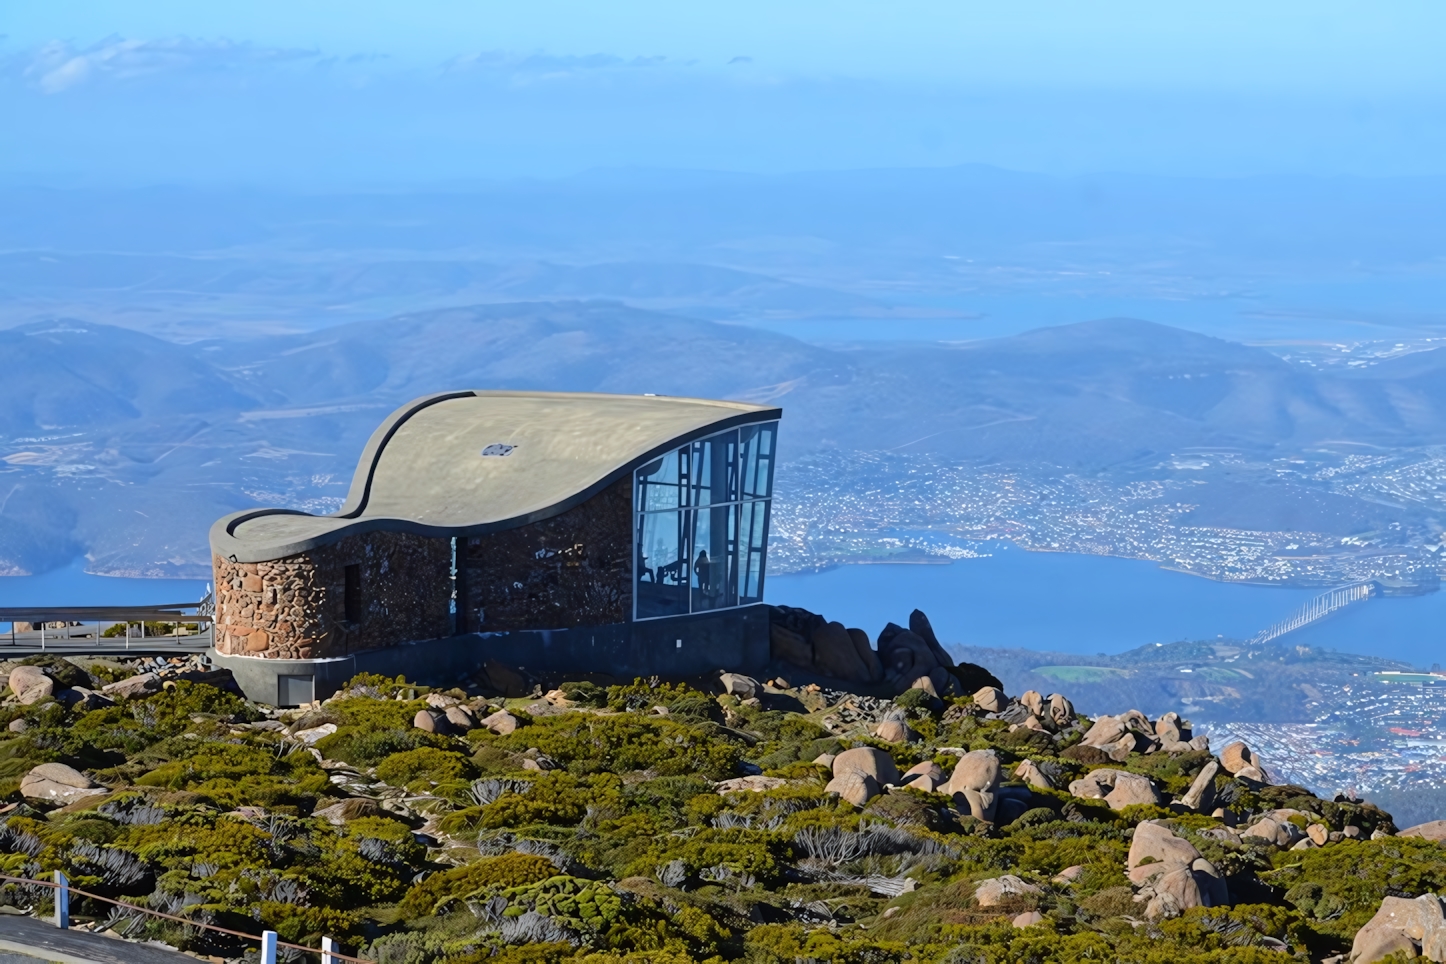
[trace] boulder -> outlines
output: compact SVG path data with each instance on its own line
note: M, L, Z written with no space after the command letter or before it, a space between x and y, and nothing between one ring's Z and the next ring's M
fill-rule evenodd
M1329 840L1330 836L1330 832L1328 827L1322 824L1317 823L1309 825L1306 832L1309 839L1317 846L1324 846Z
M1045 714L1045 699L1038 691L1030 690L1022 694L1017 700L1028 709L1031 714L1037 717L1043 717Z
M749 676L733 673L722 673L718 679L723 688L725 693L737 696L740 700L752 698L758 695L760 687L757 681Z
M948 668L951 675L958 681L960 695L972 693L983 687L988 686L1003 690L1003 683L993 674L983 667L969 662L960 662Z
M459 701L455 698L438 692L431 692L425 698L425 703L430 707L444 710L449 707L458 704Z
M909 619L909 627L910 631L925 641L938 665L944 667L950 667L954 665L954 661L940 643L927 616L920 609L916 609L911 612Z
M788 782L786 779L761 775L749 775L718 782L714 787L715 792L720 794L739 791L763 792L786 786Z
M1176 916L1185 910L1205 905L1195 874L1189 867L1180 867L1163 874L1153 881L1154 897L1147 903L1145 914L1147 919L1157 919Z
M1410 837L1419 837L1433 841L1439 841L1446 840L1446 820L1434 820L1407 828L1398 832L1397 836Z
M839 680L867 682L869 678L869 669L859 656L853 640L845 627L840 622L829 622L815 629L811 639L814 659L813 666L819 673Z
M1153 875L1179 868L1189 868L1202 855L1190 842L1175 835L1166 827L1154 821L1145 821L1136 826L1127 859L1127 868L1131 880L1139 884Z
M940 663L926 642L916 634L906 629L895 633L889 638L887 650L881 645L879 655L886 679L902 690L908 683L922 675L929 675Z
M1114 743L1099 745L1098 748L1110 759L1115 762L1125 762L1131 754L1138 749L1138 735L1127 731Z
M978 882L975 889L974 896L979 906L983 908L996 906L1009 896L1036 894L1042 893L1040 888L1025 881L1016 875L1008 874L999 877L986 879Z
M838 794L842 799L858 807L862 807L882 792L879 782L870 774L857 770L848 770L832 779L825 787L825 792Z
M1258 765L1256 759L1247 745L1239 740L1225 747L1220 754L1220 761L1225 770L1233 775L1237 774L1244 768Z
M910 688L920 690L935 698L939 697L940 693L933 679L929 675L919 677L912 682ZM935 672L942 672L941 668L936 668Z
M1113 810L1120 810L1127 806L1140 803L1159 804L1160 800L1152 782L1145 776L1124 771L1106 768L1092 771L1082 778L1071 783L1069 789L1071 795L1086 799L1103 799Z
M54 694L57 700L72 709L82 713L114 706L114 701L108 697L84 687L76 687L61 690Z
M455 731L464 733L476 728L478 724L472 711L466 707L458 705L454 705L445 708L445 716Z
M821 754L812 761L813 765L825 767L831 770L834 762L836 758L835 754L826 753Z
M505 710L498 711L481 720L481 725L497 735L507 735L512 733L519 727L519 722L515 716Z
M1269 779L1264 770L1256 766L1249 766L1239 769L1234 775L1236 779L1262 785L1269 785Z
M1086 868L1082 865L1073 865L1063 870L1052 879L1055 883L1067 884L1071 883L1084 874Z
M878 655L873 648L867 633L861 629L850 627L847 631L855 646L855 650L868 673L867 682L878 682L883 679L884 673Z
M1386 896L1375 916L1363 926L1356 936L1350 959L1355 964L1368 964L1381 959L1391 953L1406 953L1406 957L1414 957L1417 951L1429 960L1446 961L1446 923L1440 898L1433 894L1424 894L1414 899ZM1408 954L1403 943L1392 935L1401 935L1411 946Z
M328 722L318 726L297 731L292 735L308 746L313 745L325 737L334 734L338 728L336 724Z
M1304 836L1303 831L1288 819L1272 815L1266 815L1240 833L1242 838L1255 837L1275 845L1285 847L1292 846Z
M833 773L836 778L852 773L858 773L868 776L879 785L900 785L900 775L892 758L881 750L870 747L856 747L837 754L833 761Z
M989 685L980 689L972 695L975 703L987 712L995 713L1003 711L1007 705L1007 698L1001 689Z
M103 686L101 692L115 699L137 699L152 695L161 691L164 683L154 671L140 674Z
M1081 739L1080 743L1084 745L1106 748L1115 744L1125 736L1127 731L1125 724L1120 718L1107 715L1101 715L1095 719L1091 727Z
M7 728L10 732L23 733L27 731L29 727L25 719L21 718L17 718L10 721Z
M92 796L103 795L110 792L74 768L58 763L46 763L32 768L22 780L20 788L22 796L28 799L70 804Z
M935 763L931 761L926 761L915 765L903 773L902 779L905 784L909 783L911 779L923 776L929 776L937 783L944 783L944 775L942 769Z
M774 660L780 660L805 669L812 669L814 661L813 649L808 640L798 633L776 623L770 623L770 641L771 655Z
M1400 958L1413 959L1418 958L1417 945L1412 940L1399 930L1390 926L1374 926L1367 924L1358 931L1353 941L1352 948L1349 958L1350 964L1374 964L1395 955Z
M875 728L874 735L880 739L892 743L907 743L916 740L918 736L907 724L899 720L885 719Z
M1220 769L1217 761L1211 760L1204 766L1182 798L1181 803L1190 809L1199 812L1208 812L1214 810L1215 796L1214 780Z
M962 755L943 789L947 793L957 793L967 789L978 791L992 791L998 786L1000 778L1000 761L995 751L991 749L971 751Z
M1056 693L1048 696L1048 715L1057 727L1065 727L1075 719L1075 711L1071 701L1061 694Z
M1172 711L1164 714L1154 722L1154 733L1160 740L1162 744L1169 744L1183 741L1179 715Z
M1012 927L1022 929L1037 925L1044 921L1044 917L1039 911L1031 911L1022 913L1013 918Z
M1043 789L1053 789L1053 783L1045 773L1031 759L1025 759L1019 764L1014 773L1015 778L1022 780L1031 786Z
M436 709L421 709L414 715L413 726L426 732L446 735L450 733L451 727L444 712Z
M51 696L55 690L54 682L38 667L26 665L19 665L12 670L9 677L9 685L19 703L29 706Z
M998 800L996 793L989 791L979 791L967 788L952 794L956 808L960 813L991 823L995 820ZM941 788L941 792L948 792L947 789Z
M1208 751L1210 747L1208 735L1199 735L1191 738L1188 742L1189 747L1193 750L1198 751Z

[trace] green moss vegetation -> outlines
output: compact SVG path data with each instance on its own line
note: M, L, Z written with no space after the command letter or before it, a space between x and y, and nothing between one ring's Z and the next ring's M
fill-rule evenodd
M412 726L420 708L462 700L479 719L503 706L368 675L319 708L279 714L209 686L181 682L155 695L84 713L51 700L4 711L26 727L0 735L0 791L11 806L0 821L0 874L33 878L63 869L81 889L247 932L273 926L285 939L315 945L324 934L383 964L525 964L560 961L590 964L981 962L1283 963L1340 954L1386 896L1446 891L1446 848L1428 840L1391 836L1390 815L1360 803L1321 800L1299 787L1254 787L1221 775L1216 785L1239 828L1276 807L1301 811L1297 825L1320 824L1335 836L1323 847L1295 850L1232 836L1221 819L1172 806L1211 758L1209 752L1158 753L1105 762L1073 749L1079 727L1057 737L989 718L968 700L942 700L915 689L845 728L823 726L833 708L790 695L754 703L651 680L606 688L590 682L562 684L563 705L508 701L519 726L508 734L433 735ZM833 773L817 760L859 745L880 748L902 769L928 760L950 770L959 750L990 749L1000 757L1010 809L992 824L966 815L945 794L899 786L857 807L824 790ZM1159 820L1193 844L1226 878L1232 903L1151 921L1125 872L1132 835L1143 820ZM237 959L241 948L179 924L151 921L82 899L73 910L130 936L158 938L203 955ZM33 766L51 761L81 769L113 791L67 807L21 799L18 783ZM1118 809L1069 795L1068 784L1101 764L1149 776L1163 801ZM975 896L977 883L1008 873L1032 888L984 908ZM870 736L885 712L902 713L918 740L894 745ZM0 887L0 902L35 911L45 909L45 893L13 884ZM1011 776L1025 757L1048 773L1056 789L1026 787ZM326 723L336 728L309 747L302 738ZM1026 911L1043 915L1033 927L1013 926Z

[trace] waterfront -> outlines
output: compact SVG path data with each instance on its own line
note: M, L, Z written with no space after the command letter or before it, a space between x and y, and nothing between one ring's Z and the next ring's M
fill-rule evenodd
M770 576L766 599L776 604L801 606L877 634L888 621L904 623L913 607L925 610L944 641L970 646L1026 648L1078 654L1117 653L1150 643L1225 638L1246 639L1290 615L1320 590L1229 584L1166 570L1148 561L1079 554L1027 552L1001 542L990 542L987 556L941 564L883 564L840 566L820 572ZM1440 592L1418 597L1371 599L1281 640L1395 659L1426 667L1440 660L1446 624L1446 595Z

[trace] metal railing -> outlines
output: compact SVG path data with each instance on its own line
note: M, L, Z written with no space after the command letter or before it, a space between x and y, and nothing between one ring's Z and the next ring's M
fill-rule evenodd
M340 953L331 938L324 936L321 948L313 948L279 940L277 932L266 930L259 936L188 919L95 894L72 887L62 872L57 870L53 881L0 875L0 881L55 889L55 920L57 927L65 929L70 925L69 898L72 893L139 913L179 923L189 927L212 931L256 943L261 947L261 964L276 964L278 948L285 948L305 953L318 955L322 964L376 964L369 960Z

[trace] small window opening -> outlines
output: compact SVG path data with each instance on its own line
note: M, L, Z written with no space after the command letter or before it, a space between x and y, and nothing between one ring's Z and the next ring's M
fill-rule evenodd
M345 579L344 602L345 618L347 622L358 623L362 621L363 608L360 564L345 565L344 572Z

